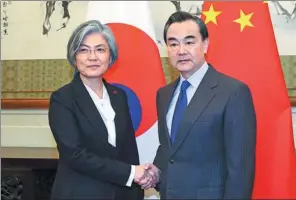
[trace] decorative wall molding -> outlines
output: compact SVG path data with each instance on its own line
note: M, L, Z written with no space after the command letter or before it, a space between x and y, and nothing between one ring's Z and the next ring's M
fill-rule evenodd
M49 105L49 100L47 99L1 99L1 108L4 109L48 109ZM296 96L291 96L293 97L289 97L291 104L292 108L296 106ZM268 98L267 101L268 103Z

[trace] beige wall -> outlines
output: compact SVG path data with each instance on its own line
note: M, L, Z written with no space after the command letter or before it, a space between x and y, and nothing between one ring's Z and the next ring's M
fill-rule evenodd
M55 147L55 143L48 125L47 110L1 110L1 146L10 147Z

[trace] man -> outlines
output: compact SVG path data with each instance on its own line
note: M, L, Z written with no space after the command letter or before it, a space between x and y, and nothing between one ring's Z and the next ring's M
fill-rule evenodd
M152 174L160 173L157 168L161 171L160 181L157 185L162 199L251 199L254 180L255 166L256 118L251 94L247 85L235 79L216 71L212 65L206 62L205 57L209 44L208 31L204 22L199 18L185 12L176 12L169 17L164 29L164 40L167 44L168 54L171 65L180 72L180 77L171 84L159 89L157 96L158 127L160 144L154 162L155 166L151 164L146 169ZM141 184L145 187L152 185L142 180ZM232 63L238 67L240 63Z

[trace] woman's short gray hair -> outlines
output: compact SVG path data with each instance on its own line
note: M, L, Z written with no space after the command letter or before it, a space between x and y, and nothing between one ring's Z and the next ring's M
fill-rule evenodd
M73 32L68 42L67 49L67 58L69 62L74 68L76 71L77 69L75 55L85 37L90 34L93 33L101 33L107 42L110 48L111 53L110 66L117 60L118 54L118 50L115 38L110 28L106 25L100 23L99 21L95 20L91 20L83 23L78 26Z

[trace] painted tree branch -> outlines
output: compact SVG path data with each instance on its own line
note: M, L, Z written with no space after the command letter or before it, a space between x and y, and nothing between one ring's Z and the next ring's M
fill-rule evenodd
M176 11L181 11L181 8L180 1L169 1L173 3L176 8Z

